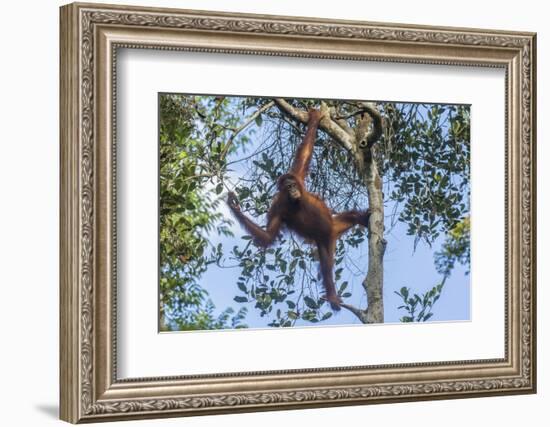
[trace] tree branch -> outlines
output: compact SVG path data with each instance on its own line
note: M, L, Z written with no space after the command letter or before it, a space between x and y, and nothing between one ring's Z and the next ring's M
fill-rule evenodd
M296 108L291 105L285 100L281 98L275 98L274 101L281 111L288 116L297 121L302 123L307 124L308 118L308 113L302 110Z
M377 109L373 104L368 103L364 102L366 103L361 103L362 111L367 112L372 120L372 128L367 134L359 143L360 147L370 149L375 142L381 137L383 130L382 123L382 119L381 115Z
M339 125L326 115L321 121L319 127L321 129L339 143L347 150L353 153L357 152L357 144L354 135L348 133ZM296 121L306 124L308 120L308 113L302 110L296 108L291 105L282 98L273 99L281 112Z
M228 151L237 135L247 127L261 114L265 111L272 107L275 103L273 100L260 108L255 112L239 127L234 129L232 134L228 140L228 141L224 147L220 157L222 160L226 156Z
M341 303L340 306L347 309L348 310L358 317L361 322L363 323L367 323L367 311L346 303Z

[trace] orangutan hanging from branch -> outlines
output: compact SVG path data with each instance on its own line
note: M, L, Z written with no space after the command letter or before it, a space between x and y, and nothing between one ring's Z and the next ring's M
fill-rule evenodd
M230 192L228 196L228 204L237 219L253 238L255 243L262 247L267 247L272 244L278 235L283 225L303 238L309 243L315 244L318 250L321 274L325 293L325 299L330 303L332 310L339 310L342 302L336 291L334 281L333 272L336 244L337 240L347 231L356 225L369 226L370 210L360 211L355 210L333 214L321 198L307 191L305 187L305 178L308 172L318 127L324 119L330 121L329 113L325 107L320 110L309 109L307 120L307 130L303 141L298 148L292 166L288 172L278 178L277 186L278 191L273 198L270 209L267 214L267 227L263 229L242 213L235 194ZM374 120L373 124L378 138L380 131L380 121Z

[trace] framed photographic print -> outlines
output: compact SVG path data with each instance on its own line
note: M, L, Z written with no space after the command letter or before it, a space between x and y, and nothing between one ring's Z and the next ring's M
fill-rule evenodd
M535 34L512 32L87 4L73 4L61 7L61 418L72 423L82 422L525 393L536 391L535 280L536 191L535 174Z

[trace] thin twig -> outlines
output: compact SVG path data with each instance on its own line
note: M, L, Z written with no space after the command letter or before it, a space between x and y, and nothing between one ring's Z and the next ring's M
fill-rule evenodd
M272 107L275 103L273 100L260 108L254 113L240 126L234 130L228 141L224 147L221 154L221 159L224 159L230 147L231 147L236 136L255 120L255 119L265 111Z

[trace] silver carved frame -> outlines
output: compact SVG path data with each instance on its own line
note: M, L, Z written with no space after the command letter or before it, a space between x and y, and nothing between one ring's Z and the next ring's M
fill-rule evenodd
M536 392L535 296L536 262L535 103L536 35L527 33L359 22L90 4L73 4L61 7L60 136L61 140L60 265L60 418L73 423L125 419L240 412L525 393ZM118 47L305 57L324 59L366 60L504 68L506 73L505 168L506 203L505 216L505 355L504 359L262 372L119 380L116 373L116 261L115 148L116 56Z

